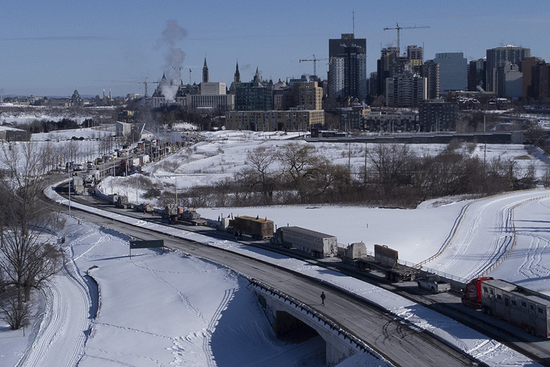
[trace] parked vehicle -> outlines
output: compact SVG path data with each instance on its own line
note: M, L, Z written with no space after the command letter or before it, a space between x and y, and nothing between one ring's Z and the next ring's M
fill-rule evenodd
M272 238L272 242L284 247L297 249L313 255L315 257L321 258L337 254L337 240L336 236L330 235L315 231L295 226L279 227Z
M417 283L419 288L425 289L430 291L434 293L441 293L449 291L451 287L450 283L442 281L438 277L430 276L423 278L417 278Z
M72 189L74 192L74 194L83 194L84 192L84 182L82 178L82 177L77 176L73 176L72 181Z
M481 282L494 279L491 277L480 277L470 281L466 286L463 291L461 299L462 303L470 307L478 309L481 308Z
M133 204L129 203L128 198L127 196L122 195L118 195L115 202L115 207L118 208L125 209L129 209L133 208Z
M162 218L164 219L168 219L169 223L173 223L177 221L180 213L179 214L179 209L177 205L175 204L167 204L162 214Z
M151 213L154 212L154 207L150 204L139 204L135 206L135 210L139 212L147 213Z
M519 327L532 334L546 338L550 338L550 296L525 288L503 280L488 278L476 278L469 282L463 292L462 301L465 305L476 308L481 308L484 313L503 319Z
M203 218L202 220L200 214L195 211L196 210L187 209L182 212L180 216L181 220L182 220L194 225L203 225L203 226L207 225L207 223Z
M274 231L274 222L263 218L246 216L238 216L229 222L232 228L240 234L247 234L251 236L255 239L269 239L273 237Z

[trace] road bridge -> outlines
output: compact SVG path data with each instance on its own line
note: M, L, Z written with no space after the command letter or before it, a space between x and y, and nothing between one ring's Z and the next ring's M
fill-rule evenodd
M335 365L358 352L368 353L384 362L385 359L364 342L339 325L308 305L276 289L254 279L249 279L256 295L275 333L279 339L287 339L294 340L302 336L311 337L313 333L320 336L326 343L326 354L325 359L328 366Z

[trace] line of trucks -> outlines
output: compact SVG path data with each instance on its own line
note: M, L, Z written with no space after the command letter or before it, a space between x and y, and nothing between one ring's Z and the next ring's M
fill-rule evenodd
M338 249L337 237L299 227L285 226L274 230L274 223L266 218L243 216L232 218L220 218L221 229L231 231L238 235L246 234L255 239L268 240L273 243L288 248L294 248L305 252L315 257L339 256L362 269L386 271L387 278L391 281L416 281L419 287L435 293L451 291L451 285L435 276L421 275L419 269L397 264L398 255L396 251L380 245L375 245L375 257L368 256L363 242L350 244L346 249ZM550 338L550 297L509 282L488 277L479 277L468 282L462 290L461 301L465 305L507 321L536 336ZM195 210L186 209L173 204L167 206L162 213L163 218L173 221L183 220L198 225L207 224ZM151 205L137 207L147 212L155 212ZM118 197L124 203L128 201L123 197Z

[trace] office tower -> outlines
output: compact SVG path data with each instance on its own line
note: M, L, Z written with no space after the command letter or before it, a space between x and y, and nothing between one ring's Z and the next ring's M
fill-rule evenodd
M353 34L342 34L340 39L329 39L329 96L336 98L358 98L363 101L366 97L366 82L367 78L366 67L366 39L356 39Z
M381 58L377 61L378 95L386 95L386 79L392 77L394 72L396 68L397 60L399 57L399 51L397 47L391 47L387 48L383 48L381 51Z
M445 94L451 91L463 90L467 90L467 59L464 57L462 52L452 52L448 53L436 53L435 57L433 61L439 64L439 90L441 94Z

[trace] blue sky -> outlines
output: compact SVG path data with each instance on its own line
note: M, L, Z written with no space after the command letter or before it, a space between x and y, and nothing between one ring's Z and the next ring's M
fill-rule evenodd
M279 1L133 0L64 1L23 0L19 1L4 1L0 8L0 89L6 95L70 96L76 88L83 95L96 95L109 90L115 95L144 92L143 80L158 81L163 74L169 49L168 44L160 40L169 20L175 20L178 26L186 30L187 35L175 41L172 47L179 48L185 53L181 73L184 83L188 82L191 67L191 81L200 83L205 56L209 67L210 80L231 84L238 60L242 79L249 82L258 66L263 78L282 79L313 73L313 64L299 59L328 58L328 40L353 31L351 14L355 13L355 36L367 39L367 73L374 71L381 47L386 47L396 40L396 31L383 31L384 27L430 26L428 29L402 29L401 34L401 49L414 44L424 47L424 59L431 59L439 52L463 52L468 60L484 57L486 49L508 44L514 44L530 48L532 56L542 57L550 63L550 0L537 0L521 2L505 0L462 1L431 0L411 2L391 0L380 2L352 0ZM326 78L327 61L318 61L316 71ZM148 85L150 94L155 85Z

